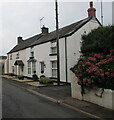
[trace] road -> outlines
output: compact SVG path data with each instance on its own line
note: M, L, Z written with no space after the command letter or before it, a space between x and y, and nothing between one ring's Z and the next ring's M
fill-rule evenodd
M2 89L2 118L86 118L86 116L82 114L77 112L74 110L68 108L63 105L52 102L39 96L33 94L29 92L28 92L22 88L21 87L17 87L14 83L12 85L12 82L8 80L4 79L2 81L3 86Z

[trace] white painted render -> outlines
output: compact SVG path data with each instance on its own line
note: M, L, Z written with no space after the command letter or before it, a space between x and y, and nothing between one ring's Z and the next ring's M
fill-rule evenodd
M86 33L85 32L85 30L87 35L91 30L96 28L99 27L99 23L95 20L90 20L90 21L86 23L86 24L73 34L71 36L67 37L66 38L66 52L65 49L65 38L59 39L59 43L60 61L60 80L66 82L66 76L67 78L67 82L70 82L70 68L74 66L77 62L80 55L79 50L80 52L80 48L81 36ZM29 61L31 50L34 52L34 59L36 59L36 73L38 76L42 75L41 73L40 62L43 61L46 66L45 67L43 75L47 76L48 77L52 77L51 65L51 61L57 60L57 56L50 56L51 50L51 42L48 42L34 46L32 49L31 48L31 47L19 51L19 59L23 61L24 65L24 70L21 74L25 75L26 76L32 76L32 74L30 75L28 74L27 61L28 59ZM17 52L13 52L15 53L12 53L12 60L9 60L9 73L13 72L12 71L12 65L13 67L16 60L16 56ZM66 64L66 60L67 58L67 62ZM66 65L67 63L67 67L66 69ZM66 54L67 51L67 56ZM67 69L67 73L66 71Z

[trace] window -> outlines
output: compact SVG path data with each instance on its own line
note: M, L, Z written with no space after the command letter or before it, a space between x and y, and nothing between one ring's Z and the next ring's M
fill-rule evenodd
M31 57L34 57L34 52L32 50L31 54Z
M31 74L31 62L28 62L28 74Z
M52 77L57 77L57 61L52 61Z
M10 56L10 60L12 60L12 53Z
M32 73L33 75L35 70L36 72L36 62L32 62Z
M51 50L51 54L56 54L57 52L57 47L52 47Z
M14 66L12 66L12 73L14 73Z
M51 44L51 54L56 54L57 52L57 48L56 41L52 41Z
M43 61L41 63L41 73L43 74L44 73L44 69L45 65Z
M18 51L16 58L17 59L19 59L19 53Z
M32 62L28 62L28 74L34 74L34 71L36 71L36 62L34 61Z

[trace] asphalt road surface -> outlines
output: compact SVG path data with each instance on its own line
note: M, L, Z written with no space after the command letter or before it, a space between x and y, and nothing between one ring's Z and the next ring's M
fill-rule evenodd
M28 92L22 88L20 87L18 87L13 83L8 80L4 79L2 81L3 86L2 89L2 118L87 118L86 116L82 114L77 112L74 110L68 108L63 105L55 103L52 102L39 96L33 94Z

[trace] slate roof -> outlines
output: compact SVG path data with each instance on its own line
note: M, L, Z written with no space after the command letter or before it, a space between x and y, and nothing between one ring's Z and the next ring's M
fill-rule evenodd
M36 35L32 37L22 41L20 44L15 46L8 54L11 53L21 50L26 48L40 44L42 44L46 42L48 42L52 40L55 40L56 38L56 31L55 31L48 33L43 35L43 34ZM59 38L61 38L69 36L73 34L74 33L89 21L93 18L91 17L87 17L89 18L84 19L72 24L65 27L59 29ZM95 19L99 22L97 19L97 18Z

